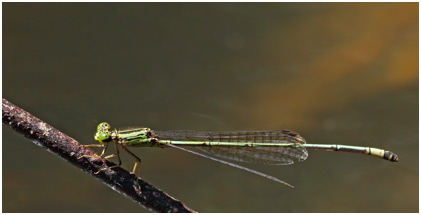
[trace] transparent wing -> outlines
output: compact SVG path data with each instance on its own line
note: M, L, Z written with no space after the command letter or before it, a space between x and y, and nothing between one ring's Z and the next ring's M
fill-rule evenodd
M225 132L211 132L182 130L174 130L170 131L154 131L159 140L180 141L193 141L207 143L211 142L214 143L223 142L234 143L230 146L214 144L209 146L205 145L196 146L182 143L176 145L186 147L194 147L213 156L242 162L275 165L286 165L294 163L294 160L303 161L308 157L307 149L301 144L305 144L305 140L298 133L288 130L247 131Z

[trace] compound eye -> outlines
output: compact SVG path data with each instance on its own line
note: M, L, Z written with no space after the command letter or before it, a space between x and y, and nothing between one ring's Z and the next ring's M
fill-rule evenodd
M108 133L97 133L94 138L96 140L104 144L106 143L104 142L108 142L111 141L111 135Z
M98 140L103 141L108 141L106 140L110 139L110 134L106 133L102 133L101 135L100 133Z
M103 126L103 129L107 131L110 131L111 128L109 124L107 124Z
M110 126L107 122L102 122L104 123L100 123L97 128L98 131L110 131L111 127Z

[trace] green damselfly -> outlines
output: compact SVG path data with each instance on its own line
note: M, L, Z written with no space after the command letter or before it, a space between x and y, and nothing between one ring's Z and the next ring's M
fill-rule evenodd
M392 152L381 149L369 147L354 146L330 144L312 144L306 143L305 139L295 132L290 130L240 131L228 132L212 132L183 130L155 131L145 127L140 127L112 130L110 124L104 122L99 124L94 138L101 143L97 145L86 145L89 147L104 147L100 156L104 155L110 143L114 143L116 149L116 153L105 157L109 158L117 156L119 161L118 167L122 163L119 155L118 146L119 146L137 160L133 168L133 173L135 173L141 162L140 158L126 148L129 147L171 147L183 150L228 165L245 170L291 187L293 186L275 177L232 163L212 157L213 156L232 160L242 162L275 165L286 165L293 164L294 160L303 161L307 159L308 155L307 149L312 149L358 153L365 154L385 159L394 162L398 162L398 156ZM209 156L190 150L197 149L209 154Z

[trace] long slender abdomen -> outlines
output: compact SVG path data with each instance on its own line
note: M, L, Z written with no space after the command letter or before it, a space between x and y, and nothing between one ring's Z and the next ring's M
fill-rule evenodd
M338 151L356 153L365 154L370 155L388 160L394 162L398 162L398 157L395 153L381 149L369 147L353 146L346 145L326 144L309 144L307 143L303 145L303 146L308 149L322 150L331 151Z

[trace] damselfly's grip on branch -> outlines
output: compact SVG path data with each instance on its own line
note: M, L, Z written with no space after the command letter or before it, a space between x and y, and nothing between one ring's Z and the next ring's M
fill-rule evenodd
M115 164L102 158L96 159L79 159L84 155L95 155L93 151L82 145L72 138L68 136L10 102L3 98L2 101L2 112L3 124L7 125L17 132L29 139L37 145L42 147L64 159L83 171L93 176L114 190L119 192L142 205L144 207L155 212L195 212L187 207L181 202L177 200L146 182L136 177L136 176L121 168L115 168L111 171L105 171L100 174L95 175L94 172L104 167L104 165L111 166Z

